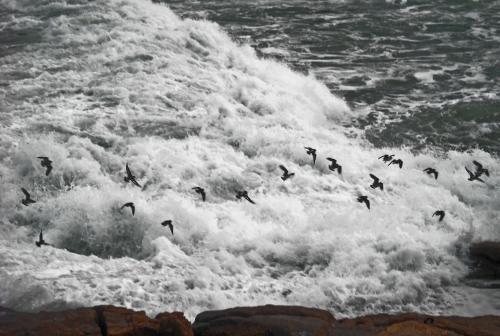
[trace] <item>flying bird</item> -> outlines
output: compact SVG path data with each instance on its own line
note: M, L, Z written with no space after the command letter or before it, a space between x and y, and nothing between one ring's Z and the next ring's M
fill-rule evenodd
M315 164L316 158L316 149L309 147L303 147L308 151L306 152L308 155L312 155L313 161L313 165Z
M172 234L173 236L174 232L173 226L172 221L172 220L166 220L161 223L162 226L167 226L169 227Z
M336 171L340 174L342 174L342 166L337 163L337 160L329 157L328 156L327 160L331 162L329 166L327 167L332 171L338 170Z
M370 202L367 196L359 196L357 199L358 202L361 203L365 203L365 204L369 210L370 208Z
M255 202L248 196L248 192L244 190L242 191L238 191L236 195L236 198L239 199L244 198L249 202L253 204L255 204Z
M289 172L286 167L282 166L284 165L279 165L279 168L283 171L283 175L281 177L282 180L285 181L290 178L294 176L296 174L292 173L289 173Z
M439 216L439 222L441 222L445 216L445 212L442 210L438 210L434 212L432 217L437 216Z
M206 199L206 194L204 189L200 187L197 186L192 188L195 192L201 195L203 201L207 200Z
M439 178L438 177L438 172L433 168L429 168L431 167L424 169L423 171L427 173L429 175L434 174L435 179Z
M400 170L401 169L403 165L403 161L400 159L393 159L388 165L390 166L392 164L399 165Z
M385 154L381 156L377 159L381 159L384 161L382 162L387 162L391 161L394 156L394 154L388 155L389 154Z
M469 176L468 180L471 181L477 180L478 181L485 183L481 178L478 177L481 176L476 173L472 173L466 166L465 169L469 175Z
M46 175L47 177L50 173L53 167L52 166L52 162L48 157L41 156L36 158L42 159L41 160L41 163L40 161L41 166L46 168L45 176Z
M22 192L24 193L25 197L21 202L23 205L27 206L33 203L35 203L37 202L33 200L30 195L25 188L21 188Z
M133 217L135 214L135 206L133 202L130 202L123 204L120 209L123 209L125 207L130 207Z
M378 189L383 190L383 184L384 183L380 182L379 178L372 174L369 174L372 179L373 179L373 183L369 186L373 189L380 188Z
M124 177L124 181L128 183L129 182L131 182L138 187L142 187L141 186L136 180L136 178L131 171L127 162L126 166L126 170L127 176Z
M477 176L481 176L484 173L488 178L489 176L489 170L484 168L482 164L477 161L473 160L473 163L476 167L476 174Z
M36 246L41 247L43 245L51 246L49 245L51 244L46 243L43 238L43 234L41 229L39 236L39 241L35 241Z

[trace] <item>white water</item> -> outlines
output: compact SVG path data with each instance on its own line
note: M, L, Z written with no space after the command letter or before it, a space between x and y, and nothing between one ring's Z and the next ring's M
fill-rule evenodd
M466 253L469 242L482 239L500 239L499 161L483 151L413 154L403 148L376 149L363 139L362 132L340 126L354 116L345 102L331 94L318 80L295 73L282 64L257 58L252 48L237 45L216 25L207 21L179 20L168 8L145 1L41 2L0 0L1 5L15 12L1 29L22 27L40 35L40 40L0 59L0 101L0 175L2 180L0 242L0 305L16 309L33 310L108 303L146 310L150 315L161 311L182 310L192 319L198 312L209 309L269 303L299 304L329 309L338 316L379 312L412 311L481 314L498 310L485 299L472 306L461 278L467 274ZM472 167L472 159L480 160L492 172L487 184L467 182L464 165ZM386 166L376 158L388 151L405 160L403 169ZM123 183L125 162L129 162L144 190ZM36 156L47 155L54 161L54 171L47 178ZM343 176L328 171L326 156L336 157L343 166ZM233 195L238 188L246 189L258 205L237 201ZM30 191L37 203L27 208L20 204L22 186ZM386 191L371 190L369 172L381 177ZM58 247L37 248L33 243L42 227L46 241ZM354 200L359 193L367 194L373 202L371 212ZM279 163L297 174L287 182L280 181ZM303 146L318 148L318 161L313 168ZM197 184L207 189L207 202L201 202L191 188ZM137 207L135 218L118 207L131 200ZM430 165L441 173L437 182L421 171ZM175 236L159 223L169 218L174 220ZM437 208L448 212L442 223L431 217Z

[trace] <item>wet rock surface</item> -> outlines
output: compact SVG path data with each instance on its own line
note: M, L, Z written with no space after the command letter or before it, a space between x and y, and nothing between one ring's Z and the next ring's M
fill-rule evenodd
M500 335L500 316L461 317L451 316L431 316L419 314L376 315L336 320L329 312L318 309L295 306L279 306L267 305L254 307L240 307L223 310L203 312L197 316L193 325L179 312L158 314L154 319L147 316L144 312L111 306L98 306L90 308L82 308L57 312L23 313L0 307L0 336L22 335L27 336L43 335L60 336L76 336L80 335L93 336L224 336L332 336L494 336Z

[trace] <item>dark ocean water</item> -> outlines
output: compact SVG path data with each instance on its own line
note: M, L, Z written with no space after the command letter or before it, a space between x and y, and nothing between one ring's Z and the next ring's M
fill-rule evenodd
M261 55L282 61L296 70L313 73L328 85L331 91L345 98L352 108L361 111L352 124L365 129L367 138L377 146L395 146L406 145L417 150L433 145L439 148L465 150L478 147L492 153L500 154L500 1L303 1L299 0L259 1L223 1L166 1L174 11L184 17L210 20L219 23L239 42L251 44Z

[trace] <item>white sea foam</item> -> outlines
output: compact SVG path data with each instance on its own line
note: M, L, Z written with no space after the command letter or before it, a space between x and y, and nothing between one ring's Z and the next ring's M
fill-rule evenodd
M466 245L474 239L500 238L500 206L498 161L485 152L435 154L431 151L415 155L403 148L375 149L360 137L347 137L341 124L355 115L345 103L314 78L301 75L274 61L258 59L250 47L236 45L215 23L180 19L164 6L141 1L64 2L1 1L29 18L36 10L43 13L64 12L44 20L30 19L43 40L0 59L0 77L10 73L9 86L0 86L2 129L0 136L0 172L2 179L0 246L0 305L23 310L109 303L145 310L149 313L182 309L192 318L202 310L232 306L271 303L301 304L326 308L339 315L408 310L439 312L464 304L466 295L459 280L467 273L465 255ZM492 170L487 185L467 182L465 168L475 158ZM144 190L123 183L124 163L129 162ZM405 160L403 169L383 164L377 157L388 151ZM47 178L36 156L47 155L54 161L54 170ZM326 156L336 157L343 166L343 176L328 171ZM22 207L20 187L27 188L38 202L30 207ZM238 188L247 189L257 205L237 201L233 195ZM370 189L369 172L381 177L385 192ZM37 248L33 243L42 227L46 240L57 247ZM371 212L355 201L358 193L368 194L372 202ZM283 183L278 165L284 164L297 176ZM201 202L191 188L197 184L207 189L207 202ZM318 161L314 167L303 146L318 148ZM431 165L441 173L436 181L421 171ZM119 206L133 200L137 208L135 217ZM175 236L158 223L167 218L173 219ZM440 224L431 215L438 208L448 213Z

